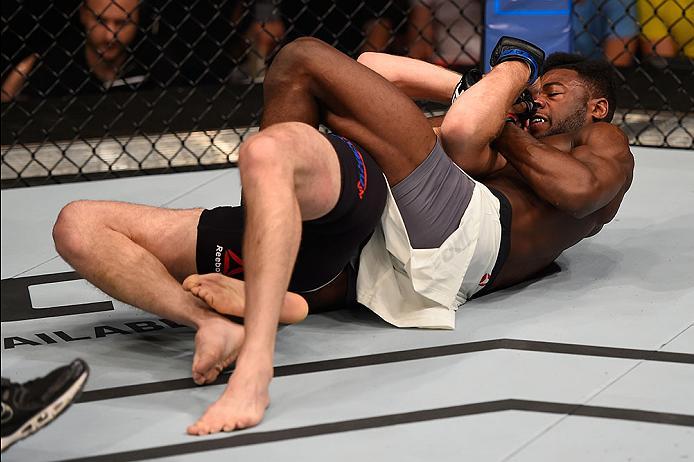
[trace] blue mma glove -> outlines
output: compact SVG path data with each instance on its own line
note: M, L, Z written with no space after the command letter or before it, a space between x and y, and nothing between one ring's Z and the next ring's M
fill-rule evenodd
M530 66L531 74L527 84L532 84L539 76L542 72L545 55L544 51L530 42L515 38L506 36L501 36L490 56L490 65L493 67L502 62L512 60L522 61L526 63Z

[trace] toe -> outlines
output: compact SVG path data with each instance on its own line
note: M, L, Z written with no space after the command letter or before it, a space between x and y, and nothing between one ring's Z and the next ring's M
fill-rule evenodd
M200 285L200 277L198 274L194 274L189 276L183 281L182 285L185 290L190 290L194 287L196 287Z
M206 358L195 357L193 362L192 373L193 380L199 385L206 383L208 379L208 375L210 374L210 370L214 370L214 368L209 360L207 361L203 360Z
M199 286L191 290L192 293L199 298L205 301L210 306L212 301L213 303L213 298L211 295L209 290L202 286Z
M188 427L187 429L187 433L191 435L202 435L206 433L204 431L203 433L203 428L202 423L199 421L194 424Z
M220 365L216 365L213 367L205 373L205 383L211 383L215 381L223 369L224 368Z
M196 384L197 385L203 385L205 382L205 377L201 374L194 371L193 370L192 376L193 380Z

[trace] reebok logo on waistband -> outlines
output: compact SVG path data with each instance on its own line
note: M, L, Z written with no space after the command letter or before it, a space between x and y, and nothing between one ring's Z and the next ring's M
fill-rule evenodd
M230 249L225 250L223 246L217 245L216 247L214 263L215 272L230 276L234 276L243 273L244 271L242 258Z

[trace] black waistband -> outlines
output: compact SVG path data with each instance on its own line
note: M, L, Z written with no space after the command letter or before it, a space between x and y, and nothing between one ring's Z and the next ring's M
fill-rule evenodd
M484 288L474 294L471 298L476 298L485 295L494 291L493 285L504 264L508 257L510 250L510 241L512 214L512 209L509 200L499 191L493 188L486 186L500 202L500 214L501 236L498 255L488 282Z

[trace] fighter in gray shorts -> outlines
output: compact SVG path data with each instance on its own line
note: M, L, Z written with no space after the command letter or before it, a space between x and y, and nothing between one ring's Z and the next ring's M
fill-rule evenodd
M436 144L429 156L408 176L391 188L392 193L404 222L412 248L437 248L459 227L461 219L471 199L475 185L474 181L458 167L454 163L444 151L438 138Z
M412 248L439 248L443 243L460 225L461 220L470 202L476 183L449 158L438 139L431 153L411 174L390 189L399 210L409 237ZM500 191L487 187L500 200L500 221L502 230L499 251L488 285L474 296L478 297L490 293L495 280L508 256L510 249L511 204Z

